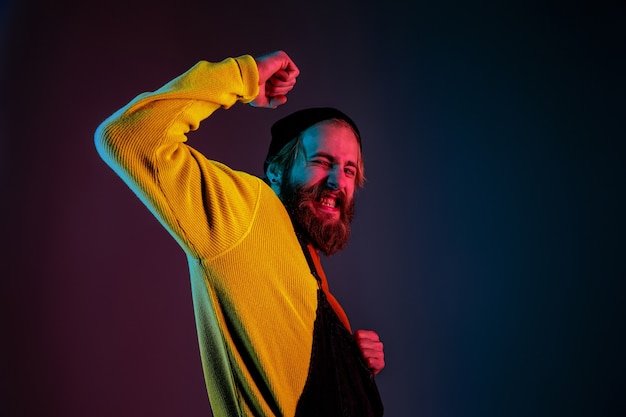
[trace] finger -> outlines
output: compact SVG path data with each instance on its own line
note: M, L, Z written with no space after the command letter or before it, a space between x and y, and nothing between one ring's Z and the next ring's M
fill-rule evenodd
M376 375L381 372L383 368L384 370L385 365L384 362L373 361L373 362L367 365L374 375Z
M355 333L355 338L358 340L366 340L379 341L380 339L377 333L373 331L369 330L357 330Z
M281 81L274 79L270 78L272 79L267 80L265 84L267 86L275 87L288 88L292 88L296 85L295 80L293 81Z
M378 343L382 344L382 340L381 342L377 335L373 336L369 335L361 335L355 338L358 344L359 343Z
M368 365L377 365L384 364L384 356L378 355L368 355L370 356L365 356L363 357Z
M290 72L286 70L279 70L273 74L271 78L274 78L281 81L286 82L295 82L296 78L297 78L298 72Z
M270 97L279 96L284 96L288 94L291 90L291 88L271 88L266 90L266 96Z
M293 89L296 83L295 79L284 81L280 80L280 78L272 77L265 82L264 86L267 91L274 92L277 94L285 94L289 91Z
M380 357L364 357L364 360L365 364L375 375L382 370L385 366L384 358Z
M295 79L291 80L283 81L274 77L271 77L271 78L267 80L265 84L267 85L279 87L288 87L292 88L296 85L296 81Z
M291 79L293 79L293 77L290 77L290 73L284 70L279 70L274 73L270 79L274 79L280 81L287 81Z
M286 103L287 101L287 97L283 95L277 95L279 96L270 97L269 102L269 107L274 108L275 108Z
M274 82L267 82L264 86L266 92L274 92L278 91L285 92L285 93L291 91L294 87L294 83L286 83L282 82L278 83Z
M384 352L382 348L380 347L370 347L366 348L362 348L361 351L364 357L372 357L383 358L384 356Z
M300 71L294 62L288 57L286 57L283 67L283 71L288 74L289 77L296 77L299 75Z
M359 347L365 357L365 355L372 356L384 356L384 352L383 345L381 344L369 344L367 345L359 345Z

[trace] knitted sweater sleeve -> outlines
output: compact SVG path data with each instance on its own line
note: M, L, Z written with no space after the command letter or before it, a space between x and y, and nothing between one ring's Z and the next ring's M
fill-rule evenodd
M239 101L248 103L258 95L258 71L254 59L248 55L215 63L201 61L189 70L154 92L143 93L112 115L97 128L95 135L96 148L101 157L129 186L174 237L189 255L206 258L216 256L227 250L244 237L256 209L261 184L259 179L247 174L236 172L217 162L208 160L200 153L186 144L188 132L197 129L200 123L219 108L229 108Z

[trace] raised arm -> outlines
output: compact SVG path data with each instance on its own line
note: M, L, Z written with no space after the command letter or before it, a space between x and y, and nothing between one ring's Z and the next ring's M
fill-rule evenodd
M202 61L183 74L155 91L141 94L112 115L99 126L95 135L96 147L101 157L128 185L184 248L188 252L202 252L206 257L224 250L246 230L258 197L259 181L248 175L237 173L221 164L209 160L187 144L187 133L198 128L201 122L219 108L229 108L239 101L263 107L276 107L286 101L285 95L293 87L298 70L286 53L280 51L255 59L249 55L224 60L218 63ZM229 236L231 241L211 239L214 235Z

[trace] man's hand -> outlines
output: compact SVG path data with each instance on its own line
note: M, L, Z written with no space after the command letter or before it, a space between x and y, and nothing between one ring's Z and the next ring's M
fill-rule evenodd
M295 85L299 70L289 56L284 51L277 51L272 53L255 58L257 64L259 76L259 94L250 104L257 107L275 108L287 102L286 95Z
M375 376L383 369L385 365L383 347L383 343L381 342L377 333L370 330L357 330L354 334L355 340L361 351L366 364Z

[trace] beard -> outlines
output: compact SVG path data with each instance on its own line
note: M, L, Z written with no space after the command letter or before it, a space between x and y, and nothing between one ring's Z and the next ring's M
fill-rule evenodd
M302 235L305 240L327 256L337 253L344 249L348 243L351 231L351 222L354 217L354 199L348 199L343 192L334 191L319 183L311 186L296 186L288 180L281 187L281 198L294 225L297 234ZM333 196L340 214L339 219L329 213L320 212L316 207L323 196Z

